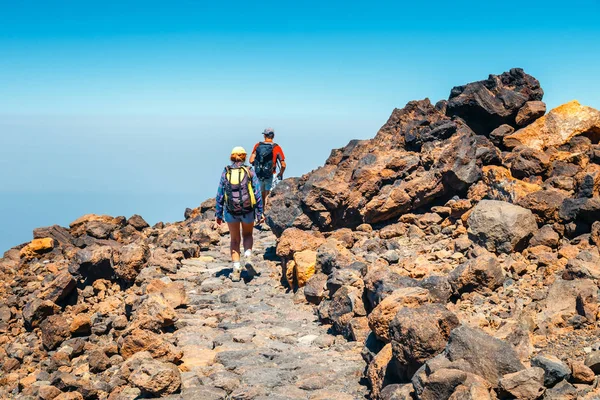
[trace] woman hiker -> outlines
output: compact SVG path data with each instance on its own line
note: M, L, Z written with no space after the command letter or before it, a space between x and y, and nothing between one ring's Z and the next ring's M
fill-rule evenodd
M216 198L216 221L219 226L224 220L228 225L231 240L230 249L233 266L231 278L234 282L240 281L241 272L240 245L243 240L244 252L244 267L253 269L251 261L253 242L253 229L255 221L263 222L263 203L258 179L253 170L245 164L246 158L246 150L241 147L235 147L232 151L230 156L231 164L225 168L221 176Z

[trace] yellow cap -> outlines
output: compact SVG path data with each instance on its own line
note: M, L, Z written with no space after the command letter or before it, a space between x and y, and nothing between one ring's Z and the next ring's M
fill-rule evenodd
M237 154L247 154L245 149L243 147L239 146L233 148L231 153L232 155Z

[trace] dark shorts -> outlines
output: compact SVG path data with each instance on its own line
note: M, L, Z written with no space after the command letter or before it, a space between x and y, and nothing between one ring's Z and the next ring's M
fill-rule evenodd
M272 176L271 178L263 179L259 179L261 192L262 191L271 191L273 183L274 178Z
M224 221L229 223L238 222L247 223L245 224L253 223L255 219L255 212L253 211L243 216L236 216L232 215L228 212L227 208L225 208L224 213Z

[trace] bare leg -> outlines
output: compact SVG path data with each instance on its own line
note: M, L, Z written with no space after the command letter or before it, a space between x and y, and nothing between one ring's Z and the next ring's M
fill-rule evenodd
M241 242L240 229L240 222L228 222L228 226L230 234L230 246L231 258L233 262L240 262L240 246Z
M254 222L250 222L252 223L242 223L242 234L244 250L251 250L253 246L253 230Z
M271 191L262 191L261 196L262 194L263 206L263 211L266 212L267 208L267 199L270 192Z

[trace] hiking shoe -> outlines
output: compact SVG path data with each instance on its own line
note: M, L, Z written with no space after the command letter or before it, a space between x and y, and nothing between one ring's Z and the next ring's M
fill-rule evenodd
M248 257L244 259L244 266L251 276L259 276L260 274L255 267L255 262L253 257Z
M241 279L241 268L234 268L230 276L233 283L234 282L239 282Z

